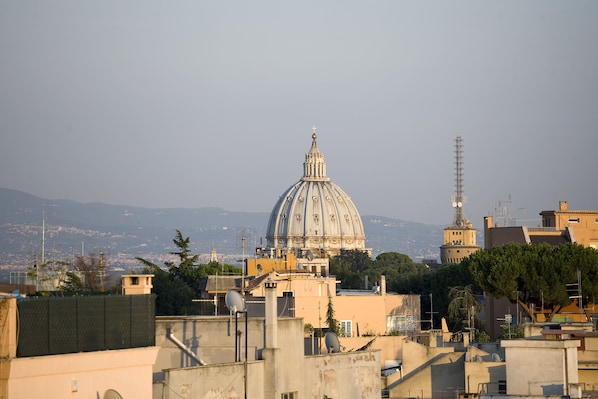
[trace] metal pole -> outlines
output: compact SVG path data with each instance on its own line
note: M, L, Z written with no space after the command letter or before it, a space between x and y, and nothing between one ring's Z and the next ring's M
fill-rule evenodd
M247 399L247 376L248 358L247 360L248 354L248 315L246 310L245 313L245 349L244 370L244 398Z
M233 361L237 362L239 357L238 352L239 337L238 324L238 313L239 312L235 311L235 360Z

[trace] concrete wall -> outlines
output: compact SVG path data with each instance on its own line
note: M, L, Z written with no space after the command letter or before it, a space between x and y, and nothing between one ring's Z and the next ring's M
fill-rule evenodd
M419 344L403 337L402 364L403 362L403 374L406 375L410 373L432 359L442 354L454 352L454 348L450 347L431 347Z
M491 394L499 394L504 386L503 382L506 381L506 364L503 362L488 362L468 361L464 363L465 381L465 392L470 393L478 393L483 392Z
M386 366L396 364L396 362L402 359L402 349L405 336L379 336L375 337L369 336L365 337L340 337L339 340L341 347L345 347L344 351L352 351L362 347L375 338L369 349L380 351L380 365L383 369Z
M235 362L235 317L223 316L188 316L184 317L156 317L156 345L160 348L154 369L155 373L160 372L164 369L192 366L196 365L191 357L184 354L172 341L167 338L167 329L170 328L171 333L208 365ZM303 357L303 324L301 319L293 318L278 318L278 346L284 348L296 358ZM257 358L256 354L265 346L265 319L249 317L247 325L248 331L248 360L252 361ZM241 358L244 359L245 351L245 321L244 317L239 317L237 326L241 333Z
M250 352L247 368L247 398L279 399L282 393L296 392L299 398L322 398L321 393L333 398L355 398L372 399L380 397L380 351L349 352L305 357L303 353L303 320L296 318L278 318L277 348L264 348L264 318L251 318L247 321ZM162 378L154 383L153 395L154 399L169 398L238 398L244 396L245 371L243 362L234 363L234 335L228 336L229 317L187 317L170 318L162 317L157 320L156 343L163 346L153 371ZM207 365L203 366L184 367L189 358L166 337L167 328L186 344L194 344L193 348ZM244 355L244 339L241 340ZM244 335L244 322L241 329Z
M507 395L568 395L569 385L578 383L577 361L577 352L578 340L557 341L549 340L508 340L501 343L505 349L507 388Z
M328 398L359 399L379 399L381 394L380 371L380 353L376 351L362 352L336 353L334 354L306 357L304 361L304 374L294 377L302 380L302 387L299 398L312 399Z
M404 374L402 380L397 372L387 378L389 393L391 398L396 397L406 398L411 397L426 398L441 397L456 397L457 392L463 392L465 388L464 383L465 378L464 369L464 353L448 353L440 354L421 366L415 373L409 374Z
M245 387L245 369L243 363L236 363L194 367L165 370L163 381L154 385L154 399L175 399L186 398L201 399L224 398L243 398L245 394L245 388L247 388L247 398L263 398L264 369L263 362L248 362L247 367L247 383Z
M16 357L17 347L17 326L16 319L17 309L16 298L14 295L0 294L0 326L3 326L0 332L0 358L11 358Z
M0 399L57 398L103 398L105 392L109 389L115 390L124 398L149 398L152 394L151 370L158 351L156 347L141 348L46 356L32 357L3 360L0 364L2 388L0 395Z

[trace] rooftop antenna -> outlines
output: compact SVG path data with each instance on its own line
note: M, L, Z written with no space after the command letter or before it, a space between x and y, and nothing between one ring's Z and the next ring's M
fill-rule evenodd
M459 134L455 139L455 193L452 197L452 205L454 209L454 214L453 225L460 227L465 227L466 221L463 215L463 207L466 201L463 189L463 165L462 142L462 138Z
M241 353L241 332L238 328L238 317L239 313L243 313L245 317L245 349L244 370L244 374L245 398L247 398L247 372L248 350L248 317L245 300L236 290L229 290L225 296L225 303L230 312L235 314L235 362L240 362Z
M496 225L501 227L514 226L515 224L514 218L512 216L512 204L511 195L510 193L507 200L500 200L496 203L494 208L496 221Z

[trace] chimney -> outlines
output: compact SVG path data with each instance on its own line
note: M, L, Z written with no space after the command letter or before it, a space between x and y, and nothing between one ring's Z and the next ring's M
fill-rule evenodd
M385 296L386 294L386 279L385 275L381 275L380 290L381 291L380 295Z
M265 283L265 314L266 336L266 348L277 348L278 345L277 340L277 333L278 329L277 324L277 283L269 278Z
M567 211L568 209L568 205L567 201L559 201L559 210L562 211Z

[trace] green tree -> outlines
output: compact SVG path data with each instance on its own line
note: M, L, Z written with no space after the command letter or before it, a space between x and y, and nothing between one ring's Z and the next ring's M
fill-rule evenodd
M343 251L341 254L330 259L329 268L331 274L336 276L341 282L341 287L347 289L362 289L364 286L365 272L371 264L372 261L366 252L358 250L351 250L349 251Z
M85 286L81 278L77 273L70 271L66 272L66 278L61 283L60 288L62 291L75 292L80 292L84 291Z
M340 328L339 323L335 318L335 313L332 300L332 298L329 294L328 298L328 302L326 316L326 322L329 331L334 333L337 335L341 334L340 333Z
M458 264L450 264L442 267L431 273L430 278L429 289L433 299L434 322L435 326L440 326L441 318L448 315L448 309L451 298L449 297L450 287L465 286L470 286L473 293L477 295L483 292L475 282L465 262ZM430 305L428 297L422 296L422 308L423 314L430 311Z
M153 282L153 291L156 295L156 314L161 315L171 315L198 314L200 306L192 300L198 297L201 278L204 276L218 274L241 274L241 269L235 266L213 262L206 264L197 264L200 255L191 254L189 237L184 237L180 230L175 230L176 234L173 242L177 250L169 253L176 256L178 261L170 261L164 262L164 268L160 267L148 260L141 258L135 258L144 265L144 273L151 273L155 275Z
M554 247L546 244L523 245L510 243L503 246L482 250L473 254L465 261L476 282L490 295L496 298L507 298L518 303L530 317L534 316L529 304L534 304L535 309L545 308L545 316L548 320L564 306L571 302L571 293L567 289L567 284L575 284L577 280L577 271L582 277L582 293L584 303L593 302L598 292L598 251L576 244L569 243Z
M176 229L176 235L173 242L179 251L170 252L170 254L178 257L178 263L170 261L165 262L165 265L168 269L170 274L186 282L194 291L198 291L201 276L199 268L197 266L199 254L191 254L190 247L190 237L184 238L180 230Z
M453 324L456 328L460 330L461 326L466 325L470 330L476 327L477 313L483 309L483 307L477 300L473 292L471 284L466 286L462 286L450 287L449 292L449 297L450 301L448 307L448 312L449 322Z

